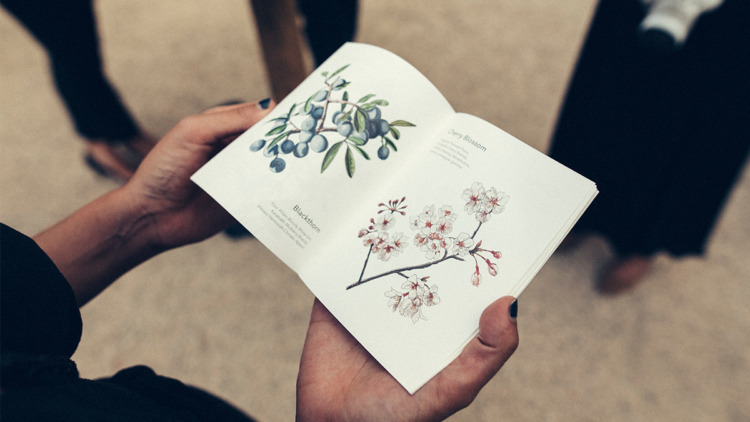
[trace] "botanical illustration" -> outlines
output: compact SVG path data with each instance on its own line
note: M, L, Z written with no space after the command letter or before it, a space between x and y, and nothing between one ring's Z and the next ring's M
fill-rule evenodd
M377 157L385 161L392 151L397 152L396 141L401 138L400 127L412 127L416 125L404 120L387 121L383 116L381 108L389 105L388 101L376 98L375 94L365 95L355 102L350 100L350 95L347 89L351 82L344 79L339 75L350 65L345 65L329 75L327 71L320 74L324 79L322 88L311 95L306 101L293 104L287 113L270 121L272 128L261 138L251 144L250 150L254 152L262 151L265 157L271 158L270 168L273 173L283 172L287 164L284 155L299 158L307 157L310 151L320 154L324 153L321 165L321 174L329 167L340 151L343 153L347 175L351 178L355 172L355 152L366 160L370 160L370 154L366 151L377 144Z
M420 213L408 217L408 226L414 234L410 236L394 230L398 219L407 215L406 197L379 204L376 217L371 218L368 225L357 233L368 250L358 281L348 286L347 290L386 276L397 275L405 279L399 289L392 288L384 294L389 300L388 307L411 319L413 323L425 318L422 308L435 306L440 303L437 285L431 281L428 268L450 260L473 263L473 273L467 278L475 287L481 283L480 261L485 267L488 274L495 277L498 273L497 261L502 256L500 251L485 248L478 234L483 225L489 222L492 215L503 211L509 199L508 195L493 188L485 189L481 183L476 182L462 192L464 212L473 216L478 223L471 233L461 232L456 235L457 217L450 205L444 205L438 209L433 205L426 206ZM366 269L371 258L387 261L399 257L410 243L422 252L426 261L399 267L365 278Z

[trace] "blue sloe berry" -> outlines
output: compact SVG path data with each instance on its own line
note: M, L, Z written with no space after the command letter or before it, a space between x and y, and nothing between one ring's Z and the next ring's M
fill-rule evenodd
M332 122L335 124L337 124L341 122L343 117L345 116L345 113L342 111L336 111L332 116Z
M256 152L263 148L265 146L266 140L264 139L258 139L251 144L249 148L251 152Z
M337 131L341 136L348 137L353 131L353 126L351 122L346 121L339 123L337 126Z
M300 128L304 131L313 131L316 125L317 121L317 119L311 115L305 118L300 125Z
M294 148L294 142L288 139L287 139L281 143L281 148L280 148L282 153L287 154L291 152Z
M321 106L317 106L313 108L310 114L310 115L316 119L320 119L322 117L323 113L323 107Z
M304 131L304 130L300 132L299 137L299 142L309 142L312 137L313 137L314 133L311 131Z
M275 144L272 148L268 149L269 148L265 149L264 148L263 155L267 157L272 157L278 155L279 150L278 143L276 146Z
M284 170L286 165L285 161L281 158L278 157L273 159L270 163L270 170L275 173L279 173L283 171Z
M381 110L376 105L375 107L371 109L366 112L369 119L372 120L377 120L381 118Z
M382 160L386 160L388 158L389 154L389 150L387 146L386 145L382 145L378 150L377 153L378 157Z
M332 85L333 89L341 89L346 82L345 80L339 77L335 81Z
M319 134L314 136L310 142L310 147L314 152L318 153L322 152L326 150L328 146L328 142L325 136Z
M390 129L390 125L389 124L386 120L382 119L381 119L379 120L378 121L378 134L382 136L383 136L387 135Z
M303 143L301 142L296 145L294 149L293 154L295 157L300 158L304 157L308 154L309 150L309 148L308 143Z
M328 91L326 90L322 90L318 92L313 99L313 101L318 102L322 101L327 97Z

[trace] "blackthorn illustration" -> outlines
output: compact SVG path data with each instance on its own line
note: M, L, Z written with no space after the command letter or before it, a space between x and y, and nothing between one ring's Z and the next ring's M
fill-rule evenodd
M350 65L346 65L331 73L325 71L321 73L324 86L311 95L306 101L293 104L289 110L270 120L271 129L267 132L264 139L257 140L250 145L250 152L263 151L264 156L272 158L270 169L276 173L283 171L287 163L278 155L292 153L295 157L302 158L307 156L310 150L319 153L325 153L321 165L322 174L334 160L339 151L343 150L345 170L350 178L354 175L356 167L355 157L360 156L366 160L370 160L370 154L364 149L369 140L379 138L377 154L383 161L390 155L390 151L398 151L395 141L401 140L400 127L415 127L413 123L403 120L386 121L383 117L383 108L389 105L388 101L376 98L375 94L367 94L355 102L351 98L348 89L351 82L343 78L343 73Z

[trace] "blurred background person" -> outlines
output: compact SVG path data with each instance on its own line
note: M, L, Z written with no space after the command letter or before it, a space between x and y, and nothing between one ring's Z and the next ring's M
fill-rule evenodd
M638 30L650 7L636 0L602 0L598 5L574 73L552 141L551 156L596 182L602 192L575 228L578 233L588 231L603 235L612 243L618 258L607 266L595 283L602 293L615 293L633 287L648 273L654 254L663 251L677 257L702 253L723 204L745 162L750 138L745 122L750 114L750 2L743 0L726 0L717 9L701 14L683 42L678 42L667 32Z

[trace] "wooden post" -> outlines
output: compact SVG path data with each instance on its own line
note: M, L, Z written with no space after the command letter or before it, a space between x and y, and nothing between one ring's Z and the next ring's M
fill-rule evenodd
M295 0L250 0L265 62L268 79L270 83L272 96L276 102L280 101L302 82L308 73L304 62L301 43L301 35L297 23L297 17Z

